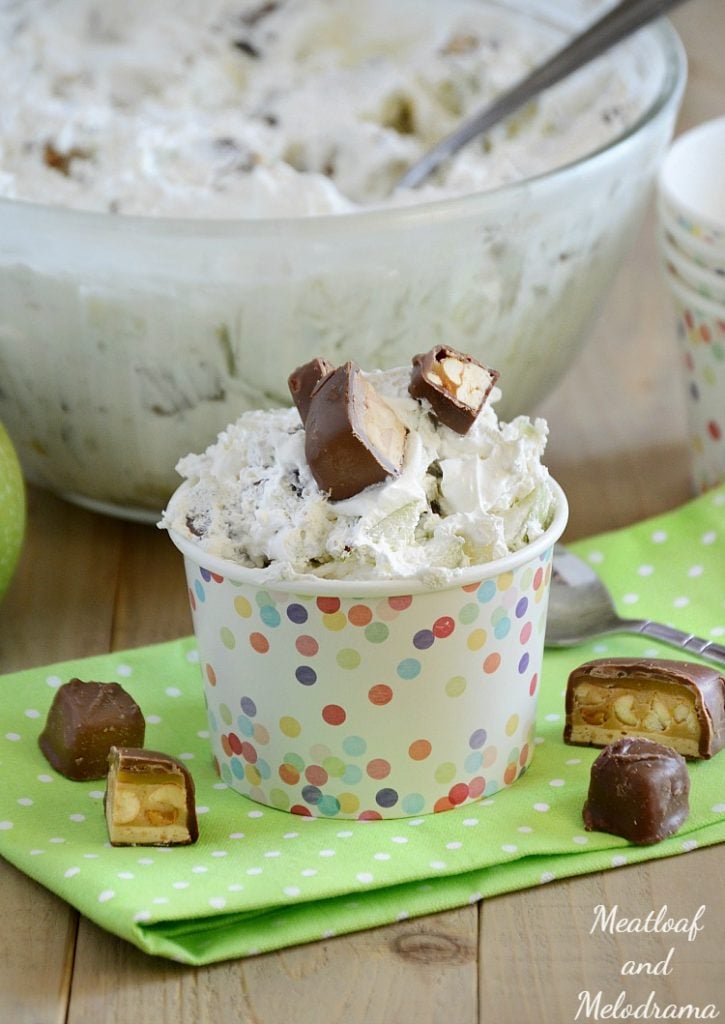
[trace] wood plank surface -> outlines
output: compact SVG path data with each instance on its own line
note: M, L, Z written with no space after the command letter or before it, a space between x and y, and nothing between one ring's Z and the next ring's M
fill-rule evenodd
M139 989L143 991L145 1021L174 1021L183 1024L241 1021L257 1024L339 1024L350 1021L383 1022L477 1021L477 990L478 914L475 906L420 920L413 925L407 922L238 961L230 961L199 970L156 961L82 920L68 1024L98 1024L98 1006L105 1006L109 1021L130 1023L139 1020Z
M626 959L661 961L673 944L672 972L654 984L661 1002L718 1002L725 1014L723 846L680 857L549 884L453 911L253 958L194 969L150 957L96 927L20 872L0 862L0 1024L217 1024L337 1024L475 1024L479 1022L557 1024L575 1019L580 991L647 995L649 978L622 978L621 969ZM550 423L549 464L572 502L569 539L624 525L679 504L690 495L683 406L668 300L656 268L651 214L599 317L591 341L560 386L539 410ZM28 537L20 569L0 612L0 672L178 637L191 631L181 561L165 537L153 528L100 517L35 489L30 492ZM678 128L725 113L725 69L722 58L725 23L724 0L692 0L673 16L688 51L691 75ZM694 943L665 936L589 934L595 906L621 906L631 918L666 904L684 917L705 904L705 933Z
M721 845L684 856L543 885L535 891L519 892L483 905L481 919L480 968L482 993L489 993L495 1020L503 1022L535 1021L539 1024L561 1024L566 1021L596 1019L584 1014L591 1004L580 994L587 993L593 1000L601 990L603 1003L615 1004L621 990L626 992L629 1005L643 1005L653 990L659 1005L714 1004L722 1011L725 992L722 969L725 962L725 894L721 883L724 861ZM601 905L609 912L615 907L619 919L645 922L653 910L652 926L664 906L661 928L667 919L692 921L701 906L706 908L699 920L705 930L690 941L686 934L661 931L612 933L599 925L596 908ZM663 967L667 974L627 976L621 971L629 961ZM480 1020L486 1020L483 1002ZM666 964L670 948L675 950Z
M0 858L0 1013L1 1024L64 1024L72 980L76 934L79 916L70 906Z

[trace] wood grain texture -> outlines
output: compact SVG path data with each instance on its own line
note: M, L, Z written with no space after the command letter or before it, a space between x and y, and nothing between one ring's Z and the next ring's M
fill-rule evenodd
M188 1024L220 1022L319 1024L356 1024L389 1021L398 1024L436 1024L448 1017L457 1024L474 1024L477 1020L477 953L478 915L476 906L441 914L413 924L406 923L195 970L151 958L82 920L67 1024L97 1024L100 1005L114 1024L166 1021ZM139 994L142 990L145 1016L139 1018Z
M0 858L0 999L0 1020L5 1024L63 1024L72 980L78 913L54 895Z
M111 642L111 649L122 649L164 641L192 633L192 625L182 559L166 535L154 527L135 524L124 524L121 530L120 556L116 581L115 604Z
M652 990L659 1005L724 1005L725 985L722 968L725 957L725 890L720 881L725 860L722 847L714 847L692 854L545 885L484 904L481 919L481 993L490 993L497 1021L503 1024L525 1021L552 1024L575 1020L580 1007L589 1007L581 992L594 999L601 990L603 1003L614 1003L622 990L627 993L627 1002L635 1006L644 1003ZM601 904L607 912L616 909L616 919L643 922L654 911L650 931L611 932L599 925L595 909ZM706 908L700 922L705 929L691 942L685 933L664 932L664 923L654 930L657 915L664 906L663 920L692 920L702 905ZM630 961L669 969L668 975L622 975L622 969ZM664 963L672 946L674 950L669 964ZM582 1009L579 1020L588 1019Z
M78 509L43 491L30 488L28 532L18 571L2 605L0 617L0 663L4 672L108 651L112 632L120 550L119 526L112 521Z
M96 927L9 864L0 863L0 1024L212 1024L440 1024L528 1024L558 1024L575 1019L580 990L619 992L625 959L660 961L669 948L667 936L589 934L595 905L619 906L632 917L667 903L675 914L688 915L706 904L705 931L694 944L677 938L672 972L654 985L662 1001L719 1001L723 1013L724 848L717 847L670 859L549 884L454 911L245 960L192 969L146 955ZM683 406L668 299L656 266L651 212L594 326L593 336L559 388L538 410L550 423L549 465L569 494L572 514L567 536L578 537L626 524L676 506L690 495ZM181 561L165 536L154 529L99 517L32 489L27 543L17 577L0 610L0 672L174 638L191 631ZM725 26L724 0L691 0L673 16L688 51L690 79L679 123L681 129L725 112L725 69L721 57ZM632 998L647 989L647 977L626 980Z

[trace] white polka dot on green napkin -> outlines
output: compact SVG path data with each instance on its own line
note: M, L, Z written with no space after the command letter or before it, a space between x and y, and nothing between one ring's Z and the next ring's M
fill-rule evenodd
M542 682L536 755L529 771L509 790L449 812L415 818L367 822L304 818L258 805L227 789L212 769L195 644L189 639L22 672L0 678L0 854L96 922L149 952L196 965L241 956L392 922L561 878L677 854L725 840L725 756L691 764L691 816L677 835L655 846L635 847L616 837L584 830L580 815L596 750L563 745L563 695L569 671L582 661L602 655L676 656L673 651L640 636L612 636L574 650L546 652ZM196 780L200 838L195 846L170 848L110 848L102 808L104 783L72 783L51 770L36 743L56 687L71 677L120 682L140 703L147 720L146 745L184 759ZM725 637L725 486L669 514L573 546L604 577L622 614L656 618L712 639Z

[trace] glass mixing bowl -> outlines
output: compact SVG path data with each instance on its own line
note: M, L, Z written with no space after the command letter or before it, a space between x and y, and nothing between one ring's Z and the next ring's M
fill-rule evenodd
M503 419L532 410L564 374L587 334L587 327L641 221L657 167L670 140L686 77L684 53L673 28L661 21L631 39L653 98L640 118L608 145L552 172L486 192L395 209L298 218L223 221L117 216L0 199L0 414L18 448L28 480L90 507L153 521L178 483L174 463L187 451L199 451L245 409L289 403L286 377L293 367L319 354L336 363L351 358L367 369L407 364L414 354L442 341L476 356L500 371L503 396L497 410Z

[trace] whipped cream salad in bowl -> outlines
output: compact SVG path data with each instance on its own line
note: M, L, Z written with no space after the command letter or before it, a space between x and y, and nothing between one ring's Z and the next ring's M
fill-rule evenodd
M289 405L286 368L320 357L338 365L350 359L387 370L406 363L412 353L442 341L497 367L506 383L499 408L508 419L532 409L566 371L626 247L637 229L658 163L670 139L686 73L682 48L666 21L642 31L469 146L419 190L395 189L399 176L436 140L527 72L568 38L576 24L564 11L528 0L504 4L472 0L224 0L110 4L95 0L31 0L3 5L0 17L0 416L16 443L29 480L94 508L154 520L175 487L174 465L184 452L200 450L245 410Z

